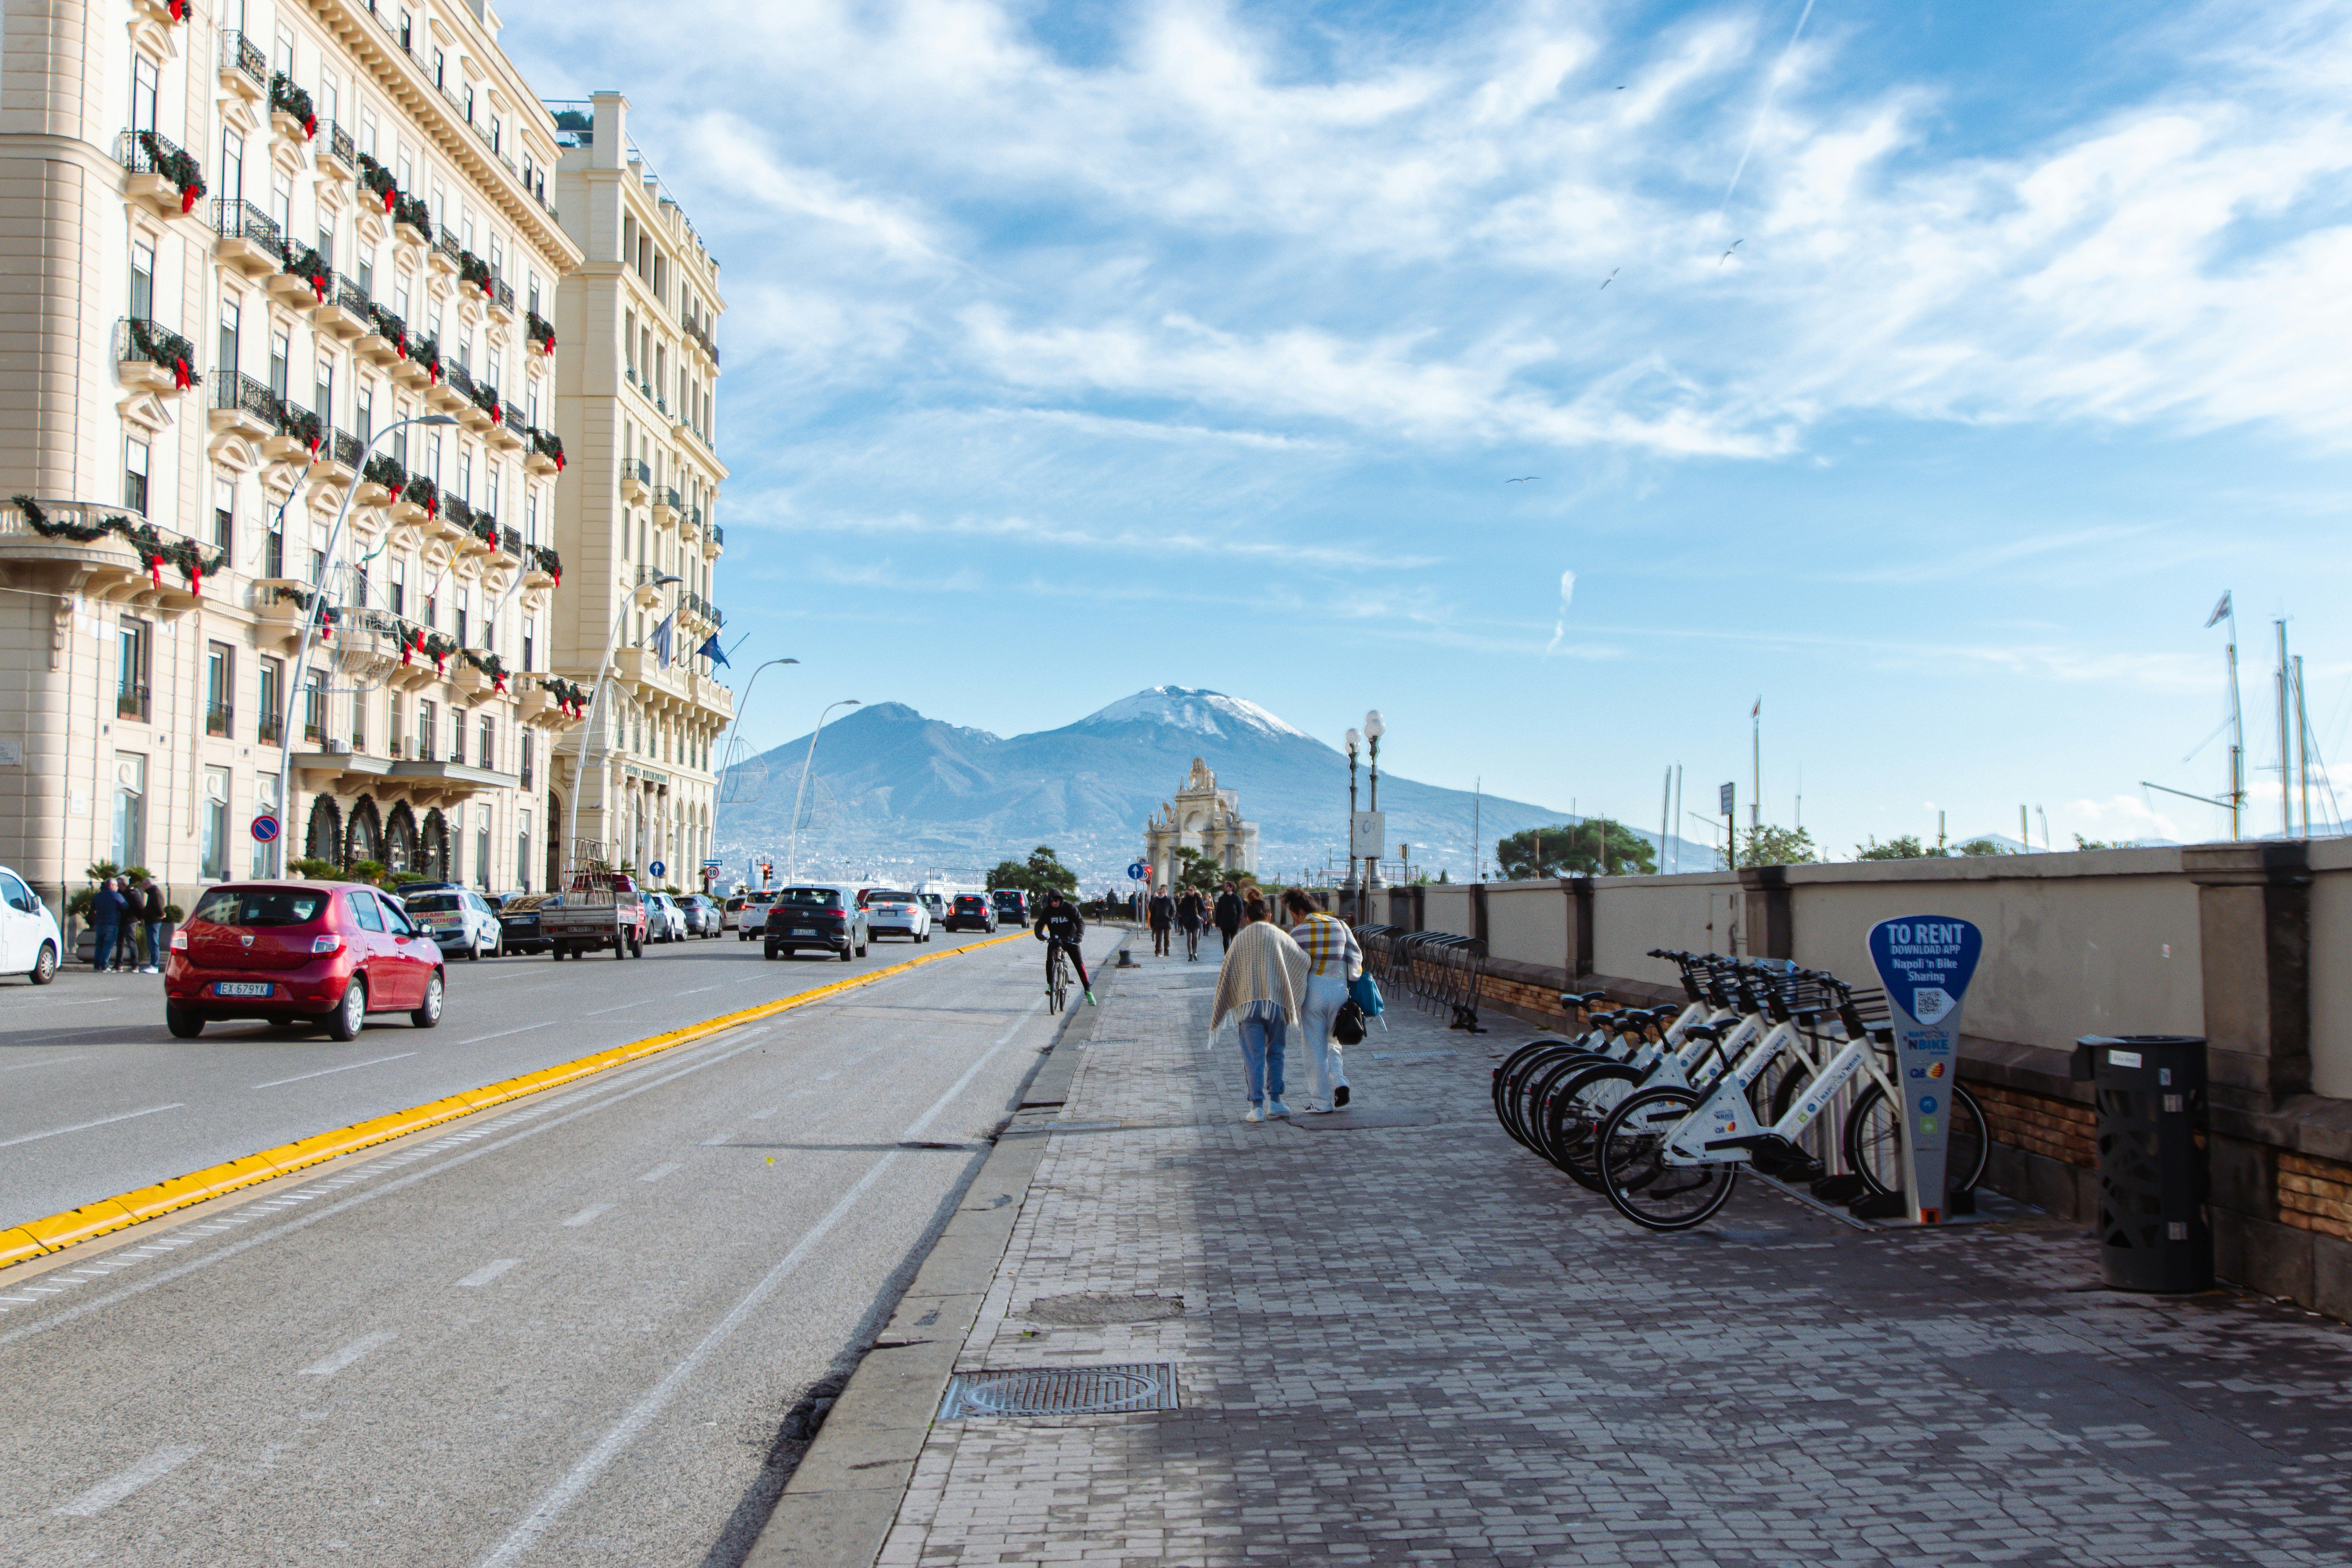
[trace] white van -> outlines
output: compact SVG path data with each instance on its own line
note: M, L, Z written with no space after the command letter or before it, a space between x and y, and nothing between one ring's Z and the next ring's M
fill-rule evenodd
M55 977L63 955L62 935L55 916L32 892L27 883L11 869L0 867L0 973L22 973L36 985L48 984Z

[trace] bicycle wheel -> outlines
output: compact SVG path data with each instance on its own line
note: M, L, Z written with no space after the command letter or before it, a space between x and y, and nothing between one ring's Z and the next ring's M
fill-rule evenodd
M1596 1133L1596 1166L1601 1191L1621 1214L1647 1228L1669 1232L1686 1229L1704 1222L1727 1202L1736 1185L1738 1166L1733 1162L1683 1165L1666 1163L1664 1146L1676 1127L1702 1100L1692 1089L1662 1085L1632 1094L1613 1110Z
M1873 1082L1856 1100L1845 1121L1843 1146L1847 1163L1873 1193L1885 1194L1901 1191L1902 1147L1895 1110L1878 1083ZM1946 1164L1946 1196L1973 1190L1981 1180L1989 1156L1990 1139L1980 1108L1968 1090L1954 1083L1951 1089Z
M1560 1058L1587 1054L1579 1047L1559 1044L1539 1042L1522 1048L1499 1068L1493 1089L1497 1118L1515 1141L1531 1149L1535 1146L1525 1113L1528 1083L1549 1070Z
M1586 1188L1599 1192L1601 1184L1594 1154L1598 1129L1618 1104L1638 1090L1644 1075L1629 1065L1613 1062L1590 1066L1556 1089L1545 1118L1542 1151L1553 1163Z
M1548 1059L1527 1080L1514 1108L1518 1121L1521 1142L1549 1161L1551 1157L1545 1145L1544 1138L1549 1107L1558 1090L1574 1077L1595 1063L1595 1058L1580 1054L1565 1054Z

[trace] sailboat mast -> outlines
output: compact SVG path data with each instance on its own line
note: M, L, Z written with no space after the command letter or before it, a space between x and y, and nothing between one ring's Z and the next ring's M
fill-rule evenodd
M2245 796L2244 781L2244 742L2237 651L2237 631L2233 605L2229 609L2230 632L2227 652L2227 663L2232 739L2230 760L2229 795L2232 841L2242 838L2242 817Z

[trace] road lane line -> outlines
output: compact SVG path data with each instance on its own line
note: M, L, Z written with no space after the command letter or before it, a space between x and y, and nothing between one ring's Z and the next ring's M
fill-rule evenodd
M611 1203L599 1203L588 1206L562 1223L566 1227L583 1227L592 1223L603 1215L612 1211L616 1205Z
M457 1282L460 1288L478 1288L485 1286L520 1263L520 1258L502 1258L494 1260Z
M412 1051L362 1062L348 1064L251 1086L257 1090L306 1080L316 1078L411 1058L420 1053Z
M184 1108L184 1102L175 1102L75 1125L0 1141L0 1149L95 1128L163 1112Z
M17 1063L0 1068L0 1072L9 1072L58 1065L90 1059L87 1055L40 1061Z
M174 1445L158 1450L137 1464L96 1485L69 1502L52 1510L55 1514L89 1518L106 1510L146 1486L172 1472L202 1451L195 1445Z
M558 1020L551 1019L457 1042L460 1047L471 1045L550 1026Z
M732 1130L714 1133L711 1137L702 1141L700 1147L716 1147L724 1145L730 1142L734 1135Z
M683 1168L679 1163L668 1163L658 1166L649 1171L638 1178L641 1182L649 1183L656 1182Z
M767 1120L777 1114L782 1107L771 1107L751 1114L748 1119L755 1121Z
M385 1331L368 1334L347 1344L310 1366L300 1369L299 1375L331 1377L395 1338L392 1331Z
M506 1568L530 1552L550 1527L672 1401L697 1370L829 1235L898 1160L901 1150L884 1153L751 1289L543 1498L499 1547L484 1559L480 1568ZM927 1110L900 1133L900 1142L913 1140L954 1102L1045 1002L1042 996Z
M667 995L645 998L639 1001L602 1009L593 1010L580 1016L586 1017L597 1016L614 1012L631 1009L671 999Z

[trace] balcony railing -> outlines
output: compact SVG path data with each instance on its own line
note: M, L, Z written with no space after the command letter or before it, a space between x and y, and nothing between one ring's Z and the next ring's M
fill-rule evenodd
M444 361L442 367L443 381L453 390L470 400L475 395L475 384L471 377L463 367L453 361Z
M723 549L723 529L714 522L709 526L708 536L712 542L720 545Z
M467 253L455 236L445 227L433 243L436 247L454 264L462 265L462 261Z
M228 737L233 731L234 709L228 705L208 704L206 709L205 731L209 736Z
M119 363L147 363L186 377L184 384L198 384L202 379L193 369L196 350L184 337L143 318L123 318L117 321L114 339L115 357Z
M682 514L684 510L678 491L673 487L664 487L658 493L658 500L674 513Z
M523 543L519 529L509 526L501 530L501 547L506 554L519 560L523 557Z
M328 152L338 162L355 173L357 168L357 152L354 139L339 122L327 127L328 133L325 139Z
M495 282L494 291L497 302L499 308L510 316L515 307L515 296L511 286L501 279Z
M281 742L283 736L283 720L281 715L274 710L265 710L257 721L257 739L258 743L274 745Z
M652 475L649 464L645 459L625 459L625 464L633 465L635 473L640 483L650 489L652 484Z
M525 437L530 428L525 421L522 411L510 401L503 403L502 418L504 426L518 437Z
M117 717L146 723L150 717L150 687L143 683L124 682L118 687Z
M252 416L274 429L278 426L282 405L280 401L268 386L249 376L230 371L215 371L212 407L222 410L236 410Z
M155 174L167 180L184 192L192 183L200 193L203 185L201 165L180 147L151 130L123 132L117 141L117 159L129 173Z
M373 301L368 292L346 277L337 276L329 298L336 307L364 320L372 320Z
M224 29L221 35L221 63L224 69L234 68L249 79L256 89L267 90L270 74L268 58L265 51L240 31Z
M320 457L355 471L360 468L362 445L353 434L338 429L331 432L330 438L322 444Z
M249 202L230 198L217 198L213 204L213 227L223 237L244 239L259 244L275 255L283 255L284 237L278 225L262 210Z

